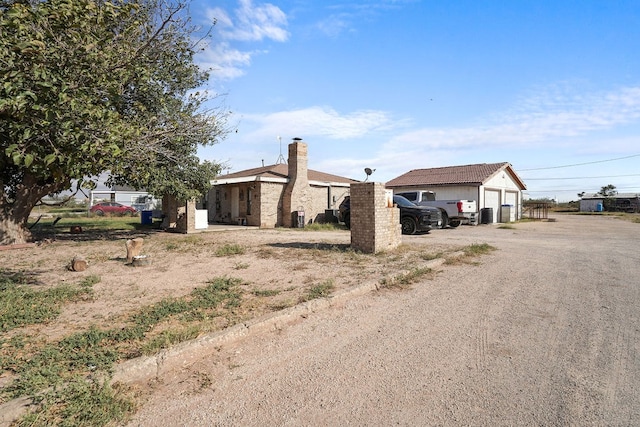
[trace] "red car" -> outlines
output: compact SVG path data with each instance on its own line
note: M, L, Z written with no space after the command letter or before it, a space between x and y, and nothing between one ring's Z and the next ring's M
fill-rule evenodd
M96 204L90 208L90 212L94 213L97 215L101 216L105 214L124 215L133 215L137 213L137 211L135 208L128 206L115 202L102 202Z

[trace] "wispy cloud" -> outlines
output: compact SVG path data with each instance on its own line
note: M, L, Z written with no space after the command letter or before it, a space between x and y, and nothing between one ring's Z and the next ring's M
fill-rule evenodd
M228 42L220 42L206 48L199 56L198 61L200 67L211 71L212 78L219 80L230 80L244 75L244 69L250 65L251 59L255 52L248 52L232 48Z
M343 140L359 138L372 133L387 132L392 129L405 125L407 122L394 120L389 113L383 111L369 110L356 111L346 114L341 114L332 108L315 106L303 109L279 112L262 115L245 115L242 119L256 124L259 133L270 137L285 132L291 136L310 137L316 136L336 140Z
M383 12L392 9L397 9L407 4L414 3L420 0L357 0L328 6L329 15L317 22L314 26L320 32L332 38L335 38L346 32L356 32L356 26L363 20L374 20L382 16Z
M234 46L235 42L251 42L258 43L268 39L278 42L284 42L288 40L289 34L286 28L288 23L286 14L275 5L268 3L254 4L253 0L239 0L237 8L230 12L218 7L207 9L206 15L209 22L216 22L216 31L214 31L214 41L199 55L199 62L202 67L213 71L212 78L220 80L227 80L239 77L245 73L245 69L250 66L252 57L257 54L264 53L264 50L257 49L251 50L243 50Z
M479 119L470 126L415 129L396 135L383 144L378 152L367 160L372 165L385 165L389 173L388 179L411 169L450 164L460 164L462 157L475 158L473 153L511 151L515 149L557 150L561 149L587 152L595 148L584 144L585 140L592 141L596 132L614 131L621 126L637 124L640 119L640 87L624 87L608 92L584 94L572 94L566 91L550 90L539 91L534 95L522 100L518 105L506 112ZM637 142L609 136L608 149L613 144L619 144L618 151L625 152L631 149L636 150ZM493 161L514 161L511 159L499 158Z
M485 147L526 146L533 143L544 144L556 144L558 139L565 137L570 143L570 138L635 122L640 119L640 87L625 87L612 92L583 95L567 95L554 92L540 93L523 101L515 108L502 114L483 119L484 123L466 127L452 128L430 128L418 129L395 137L386 145L386 149L411 146L419 150L436 149L459 149L481 145Z
M219 14L220 34L224 39L242 41L260 41L264 39L270 39L276 41L283 42L288 39L289 33L284 29L287 25L287 18L284 12L276 6L269 3L265 3L254 5L253 0L239 0L239 6L234 11L235 20L219 8L212 9L210 14L214 15Z

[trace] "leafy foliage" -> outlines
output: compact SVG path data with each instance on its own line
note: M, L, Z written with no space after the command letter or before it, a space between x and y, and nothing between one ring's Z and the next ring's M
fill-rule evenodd
M85 178L110 171L110 184L126 184L158 195L171 194L182 200L196 196L207 188L209 179L217 173L219 165L209 162L201 163L196 155L198 145L213 144L226 135L227 112L221 108L203 110L209 98L207 92L192 92L207 82L208 74L200 70L193 61L196 50L192 37L195 31L186 15L186 4L153 0L112 2L97 0L49 0L38 2L0 0L0 167L0 183L4 190L0 205L0 219L11 217L23 222L33 207L42 197L69 189L74 179L83 185Z
M611 184L602 187L599 192L598 194L600 194L606 197L612 197L616 195L618 193L615 186Z

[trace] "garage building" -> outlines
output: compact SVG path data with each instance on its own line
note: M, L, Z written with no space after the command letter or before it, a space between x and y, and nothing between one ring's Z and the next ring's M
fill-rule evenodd
M386 187L396 192L417 190L432 191L436 193L436 200L450 200L454 199L471 200L476 200L480 212L485 212L491 216L490 222L505 222L520 219L522 214L523 191L527 187L508 162L501 163L487 163L412 170L387 182ZM510 206L510 210L515 211L515 216L510 218L502 218L503 206Z

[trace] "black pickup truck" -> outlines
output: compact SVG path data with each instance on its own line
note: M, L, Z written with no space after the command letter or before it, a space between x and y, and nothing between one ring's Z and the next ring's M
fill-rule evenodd
M428 232L433 228L440 228L442 224L442 216L441 212L438 208L416 205L405 198L401 196L393 195L393 203L398 206L400 210L400 221L403 234L414 234L417 232ZM350 216L350 198L348 195L339 206L339 221L344 222L348 229L351 223Z

